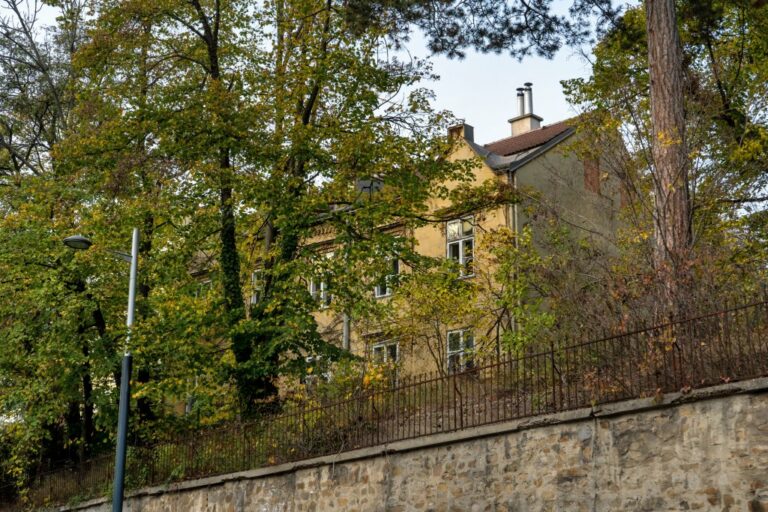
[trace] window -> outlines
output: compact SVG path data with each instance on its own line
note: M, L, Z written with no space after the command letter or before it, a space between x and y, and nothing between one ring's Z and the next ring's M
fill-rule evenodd
M255 304L259 302L263 297L264 289L264 277L263 270L259 269L252 272L251 277L251 298L250 300L251 304Z
M195 291L195 298L206 298L213 289L213 283L212 279L208 278L201 281L197 284L197 288Z
M308 387L313 387L322 381L328 382L332 376L328 361L319 355L305 357L306 367L306 372L300 379L301 383Z
M389 263L390 265L390 274L386 275L375 287L374 292L376 298L385 297L392 294L392 286L399 273L399 260L396 258L392 258Z
M384 341L377 341L371 345L371 361L373 365L378 366L387 380L389 386L397 386L398 377L399 347L397 341L389 340Z
M472 358L474 346L474 340L472 331L468 329L449 331L447 334L447 365L448 373L458 373L472 368Z
M332 300L332 296L329 291L327 283L324 281L320 281L315 279L311 279L309 288L312 298L320 303L321 308L326 308L330 306Z
M394 341L383 341L372 345L371 352L371 359L374 364L386 364L388 363L393 364L398 362L398 344Z
M462 276L469 276L473 275L474 238L474 226L472 216L467 218L459 219L448 222L446 227L447 249L447 257L460 265L460 271Z
M319 302L321 308L325 308L329 307L332 301L332 295L329 290L328 282L328 278L312 278L309 282L309 290L311 295L314 300ZM333 252L329 252L324 255L327 259L333 258Z

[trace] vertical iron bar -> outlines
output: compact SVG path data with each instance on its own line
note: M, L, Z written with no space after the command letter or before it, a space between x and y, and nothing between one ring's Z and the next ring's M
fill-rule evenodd
M742 316L744 320L744 329L746 340L747 350L750 352L747 358L750 363L750 377L759 375L756 362L758 355L756 350L755 350L749 322L750 313L753 308L752 307L744 310Z
M553 412L559 412L561 406L562 398L561 394L562 390L558 381L559 377L557 363L555 353L554 342L551 345L551 370L552 390Z

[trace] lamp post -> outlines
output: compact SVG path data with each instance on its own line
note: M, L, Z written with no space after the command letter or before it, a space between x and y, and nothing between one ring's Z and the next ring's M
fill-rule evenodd
M127 320L126 318L127 334L125 340L122 366L119 405L119 410L112 505L113 512L122 512L124 494L125 468L127 442L127 434L130 396L130 378L132 366L132 356L130 352L130 344L131 330L134 322L135 302L135 295L137 275L139 235L139 228L134 228L132 235L132 244L130 257L122 252L112 252L122 259L129 261L130 269ZM92 245L92 241L80 235L76 235L64 239L64 244L68 247L78 250L87 250Z

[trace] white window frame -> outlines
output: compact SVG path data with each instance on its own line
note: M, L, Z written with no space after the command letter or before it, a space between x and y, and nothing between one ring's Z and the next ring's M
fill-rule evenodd
M325 309L330 307L333 298L326 280L320 280L316 278L311 278L309 281L309 290L310 294L315 301L319 301L321 309ZM332 252L328 252L323 256L329 259L333 257L334 253Z
M471 329L457 329L448 331L446 337L446 369L449 374L462 372L472 368L472 356L475 350L474 335ZM459 339L458 347L451 348L451 338L458 335Z
M383 340L372 344L370 350L371 358L371 362L375 364L398 364L400 357L399 343L395 340ZM383 356L381 360L377 360L376 352L380 350ZM391 351L394 347L394 359L391 352Z
M263 269L255 269L251 274L251 293L250 302L252 305L258 303L261 299L263 295L264 291L264 274Z
M210 293L213 289L213 282L212 278L205 278L197 283L197 287L195 291L195 297L203 299L207 298Z
M446 224L446 258L456 261L460 267L460 273L461 277L474 277L475 232L476 228L473 215L448 221ZM458 246L458 260L451 257L451 246ZM471 232L467 235L464 230L464 223L468 223L471 227ZM452 226L458 226L458 231L456 235L451 236ZM468 243L471 244L471 254L467 255L466 250Z
M312 298L320 303L320 308L323 309L330 307L332 300L332 295L328 289L328 284L324 281L319 281L315 279L311 279L309 285L309 290Z
M303 375L301 381L306 386L311 386L315 385L320 381L328 382L332 376L331 370L327 367L322 371L320 371L322 367L326 362L322 355L317 355L313 356L309 356L305 357L305 363L309 366L313 368L313 373Z
M399 260L400 259L392 257L388 262L391 266L392 273L385 276L382 281L374 286L374 294L375 298L384 298L392 295L392 285L399 274L400 269Z

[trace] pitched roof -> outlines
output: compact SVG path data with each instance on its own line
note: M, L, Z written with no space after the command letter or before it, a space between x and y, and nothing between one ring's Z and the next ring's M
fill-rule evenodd
M519 135L506 138L486 144L483 147L489 151L498 155L505 156L513 155L545 144L572 128L569 124L569 120L565 120L554 124L544 126L538 129Z

